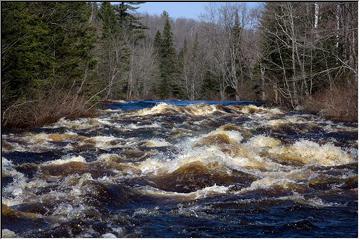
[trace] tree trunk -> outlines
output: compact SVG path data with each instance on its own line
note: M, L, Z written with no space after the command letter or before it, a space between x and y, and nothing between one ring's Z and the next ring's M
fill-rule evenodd
M261 80L261 100L264 101L265 101L266 97L265 92L265 68L260 64Z
M318 28L319 16L319 5L316 1L314 4L315 8L314 21L314 28L316 29Z

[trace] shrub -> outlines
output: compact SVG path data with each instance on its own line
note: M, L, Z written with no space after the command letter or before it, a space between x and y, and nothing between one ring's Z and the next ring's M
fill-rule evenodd
M91 117L97 114L96 109L87 107L87 102L85 98L79 95L66 93L60 91L54 92L45 96L41 96L33 100L21 102L20 101L16 102L2 112L2 127L9 128L30 128L39 127L45 124L49 124L57 121L63 117L72 119L79 117Z
M358 113L357 89L357 85L358 84L354 83L347 86L336 86L317 93L305 100L304 105L304 109L307 111L318 113L323 116L336 120L349 121L357 121Z

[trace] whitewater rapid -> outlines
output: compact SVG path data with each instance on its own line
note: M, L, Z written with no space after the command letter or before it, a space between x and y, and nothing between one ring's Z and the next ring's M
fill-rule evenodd
M2 135L2 177L3 235L21 237L167 237L266 236L310 236L354 236L357 232L357 160L357 124L329 121L314 115L294 112L290 113L278 109L251 105L196 104L181 106L165 103L159 103L152 107L127 111L120 109L104 110L99 117L73 120L61 119L56 123L26 132L10 132ZM327 214L330 210L342 217L343 223L334 224ZM338 229L338 233L329 234L330 229ZM321 223L320 218L329 218L328 222ZM272 227L274 232L269 231L267 226Z

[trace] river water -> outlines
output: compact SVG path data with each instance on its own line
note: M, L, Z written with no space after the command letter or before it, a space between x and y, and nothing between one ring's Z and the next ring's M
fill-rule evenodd
M275 108L266 108L250 102L133 101L133 102L111 104L99 117L73 120L61 119L56 123L26 132L7 132L2 135L2 233L4 237L357 237L358 166L357 159L358 134L357 123L333 122L313 115L296 112L285 112Z

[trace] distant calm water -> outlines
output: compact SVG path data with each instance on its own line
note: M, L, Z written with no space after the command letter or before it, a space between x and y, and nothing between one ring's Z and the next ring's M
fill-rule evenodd
M358 189L357 146L357 123L332 122L313 115L262 107L260 103L248 102L184 101L171 100L167 101L136 101L109 104L100 117L71 120L62 119L54 124L22 133L7 133L2 136L2 232L5 237L333 237L357 237L357 193Z
M147 108L151 108L157 105L157 104L164 103L171 105L178 106L183 106L204 104L209 105L220 105L224 106L239 105L255 105L260 107L261 103L249 101L207 101L197 100L193 101L187 100L134 100L136 101L131 101L120 103L115 103L109 104L106 106L110 109L120 109L126 111L133 110L137 110Z

